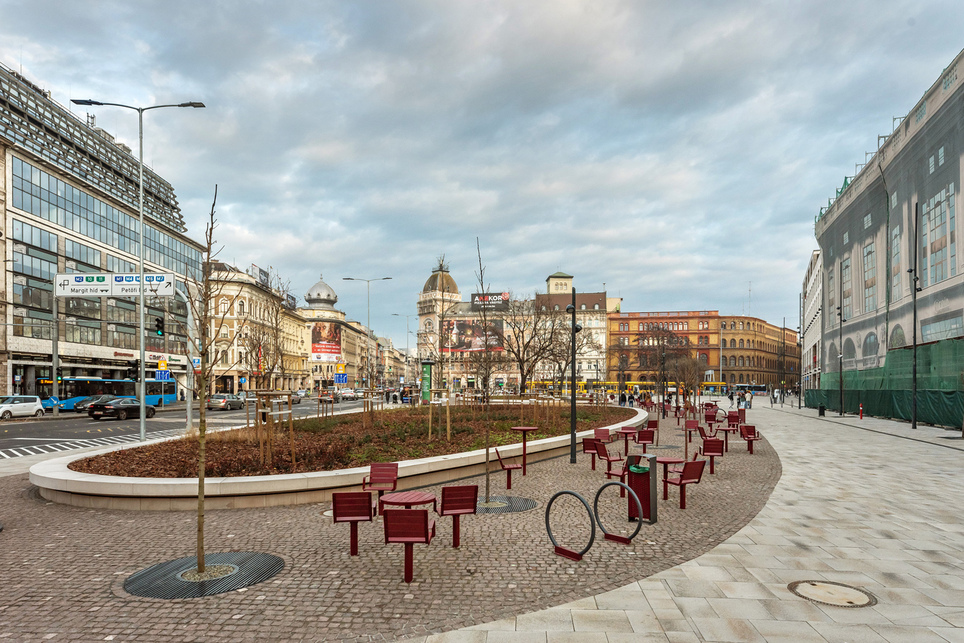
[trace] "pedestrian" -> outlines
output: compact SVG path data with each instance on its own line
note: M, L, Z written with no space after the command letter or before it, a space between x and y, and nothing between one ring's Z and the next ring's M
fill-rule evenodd
M752 394L748 389L745 393L745 406L748 410L752 407Z
M621 406L625 406L626 404L626 396L625 392L621 392L619 396L619 405Z
M634 405L634 396L630 393L627 398L628 400L628 405L631 409Z
M728 392L728 397L730 404L729 408L733 408L734 402L734 395L732 391Z

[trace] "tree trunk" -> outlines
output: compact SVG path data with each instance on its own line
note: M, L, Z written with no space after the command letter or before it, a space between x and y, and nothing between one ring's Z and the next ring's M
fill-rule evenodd
M202 574L205 570L204 533L205 497L204 493L206 461L206 420L205 405L202 400L200 408L199 430L198 481L197 535L197 549L196 553L197 571Z

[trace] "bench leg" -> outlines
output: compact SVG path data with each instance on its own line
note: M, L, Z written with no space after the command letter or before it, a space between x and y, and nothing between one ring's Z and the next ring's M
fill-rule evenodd
M749 454L753 455L753 441L751 440L747 442L747 443Z
M453 516L453 548L458 548L460 545L460 515L457 514Z
M404 543L405 550L404 553L404 582L411 583L413 579L413 555L414 543Z
M686 485L684 484L679 485L680 491L680 508L685 510L685 495Z
M591 470L595 471L596 467L596 457L595 453L591 453Z
M511 468L506 470L507 477L507 481L506 486L507 490L511 490L511 478L512 472Z
M710 474L714 474L715 473L714 468L714 464L715 456L710 455L712 456L709 456L710 460Z
M350 556L358 556L358 523L353 520L350 524Z

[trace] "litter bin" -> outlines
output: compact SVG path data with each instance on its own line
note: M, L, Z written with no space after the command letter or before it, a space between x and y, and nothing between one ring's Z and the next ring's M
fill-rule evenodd
M641 518L652 524L657 523L657 505L656 501L657 483L656 458L655 454L647 454L642 456L633 454L628 456L629 471L627 484L638 497L643 513L642 517L638 516L636 504L632 497L628 497L628 521L634 521Z
M818 416L825 416L825 412L826 408L824 405L819 405L818 408Z

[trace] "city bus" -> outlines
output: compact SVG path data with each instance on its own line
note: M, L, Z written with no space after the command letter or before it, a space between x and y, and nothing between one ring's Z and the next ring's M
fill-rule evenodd
M136 397L137 384L133 381L84 377L64 377L58 384L59 408L73 411L75 403L89 396L101 394L110 394L120 397ZM145 404L160 406L162 397L165 406L176 402L176 385L174 381L161 381L147 378ZM54 406L48 399L52 393L52 382L50 378L38 378L37 383L37 394L42 398L45 409Z
M768 393L766 385L758 384L730 384L730 386L735 392L744 393L749 390L753 396L766 396Z
M713 395L722 394L726 389L727 383L723 382L700 382L701 394L715 394Z

